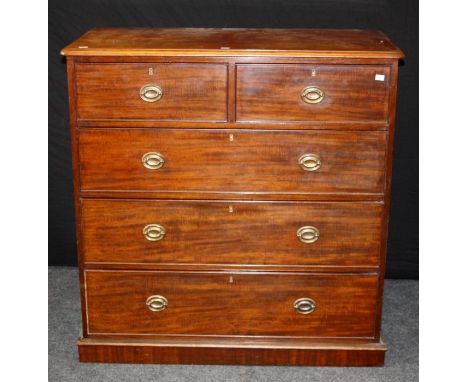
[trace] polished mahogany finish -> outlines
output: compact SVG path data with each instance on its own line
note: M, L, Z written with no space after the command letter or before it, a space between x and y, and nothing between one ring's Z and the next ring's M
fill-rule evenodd
M196 201L126 200L107 200L83 199L82 204L83 254L85 263L102 263L207 264L282 265L379 266L380 238L383 203L379 202L276 202ZM163 226L166 232L163 239L156 241L147 240L142 231L146 225L155 223ZM297 230L305 226L315 226L319 231L319 237L314 243L304 243L298 239Z
M311 57L384 58L403 58L403 54L381 31L369 30L302 29L252 29L230 28L172 28L168 29L148 28L95 28L62 50L62 54L69 56L161 56L167 57L180 56L254 56L258 55L271 56L281 55L287 57L303 56Z
M89 129L80 132L80 173L82 190L174 191L233 192L252 193L259 192L300 194L335 193L353 193L360 192L383 194L384 190L386 143L387 134L383 132L336 132L312 131L294 132L251 131L223 130L219 131L160 129L149 130L113 129ZM142 164L143 155L149 152L159 152L165 159L164 166L151 171ZM314 154L320 158L321 166L315 171L306 171L299 165L299 159L306 154Z
M388 113L389 81L376 81L375 78L388 78L390 74L390 66L358 65L283 64L242 64L237 66L237 109L236 119L240 121L306 121L311 120L321 122L350 122L361 121L387 123ZM322 99L318 98L315 103L309 103L301 97L302 93L308 87L313 87L321 92Z
M227 117L227 64L150 64L146 63L118 64L90 64L84 63L76 65L76 84L78 119L136 119L225 121ZM155 101L143 101L140 95L140 90L146 85L155 85L160 87L162 94L161 98Z
M78 340L80 361L85 362L145 363L184 364L200 363L217 365L224 364L247 365L344 366L378 366L383 364L387 347L383 342L349 343L339 343L280 339L272 340L263 340L258 338L254 341L247 341L240 339L218 340L214 338L207 340L198 339L195 345L193 340L173 339L144 340L132 339L103 339L87 338Z
M297 29L145 29L95 28L61 51L67 56L74 183L83 324L83 334L78 343L81 362L199 363L218 364L356 366L382 365L386 349L380 331L390 195L398 62L404 54L380 31Z
M241 272L145 272L88 270L84 273L87 290L86 299L88 310L88 334L95 336L143 336L148 337L162 335L229 336L304 337L370 339L375 335L374 320L378 278L376 274L365 274L259 273L252 275ZM166 309L159 311L152 311L144 304L151 295L163 296L169 301ZM301 298L310 298L317 304L311 314L300 314L294 307L294 302Z

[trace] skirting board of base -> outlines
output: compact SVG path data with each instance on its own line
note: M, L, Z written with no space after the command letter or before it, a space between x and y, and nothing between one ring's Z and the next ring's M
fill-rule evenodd
M78 344L80 362L127 363L183 364L205 364L218 365L222 364L241 365L279 365L312 366L383 366L387 345L382 341L375 343L309 343L289 341L285 342L275 341L251 341L243 343L237 340L210 341L178 340L120 340L79 338Z

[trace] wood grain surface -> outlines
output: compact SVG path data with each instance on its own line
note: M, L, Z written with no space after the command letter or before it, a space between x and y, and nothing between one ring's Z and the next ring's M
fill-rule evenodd
M271 336L338 337L374 338L375 312L378 278L376 274L323 274L289 273L197 272L165 272L97 271L87 270L85 274L87 293L88 319L88 333L92 335L107 334L128 336L135 335L156 335L160 334L195 335ZM162 295L169 301L166 310L156 312L149 310L145 303L151 295ZM293 307L295 301L301 298L312 298L317 305L311 314L300 314Z
M283 339L263 341L258 338L254 341L246 341L241 339L217 340L212 337L209 341L188 339L184 340L153 340L98 339L83 338L78 341L80 362L142 363L189 364L201 364L270 365L311 366L379 366L383 364L387 345L382 342L356 343L345 343L315 342L282 338Z
M385 173L385 158L386 132L304 132L242 131L229 130L215 131L198 130L132 129L87 129L79 131L81 190L200 191L217 191L247 193L252 192L281 192L297 194L348 192L382 193ZM157 152L165 156L166 162L159 170L149 170L142 165L141 158L146 152ZM321 159L322 165L319 170L312 172L304 171L298 164L298 158L307 153L317 154Z
M198 120L225 121L227 117L227 66L223 64L191 64L177 63L171 64L157 63L127 63L123 64L76 64L76 73L77 111L79 119L107 119L111 118L132 119L179 120ZM159 85L163 92L162 98L155 102L147 102L140 98L140 90L144 85Z
M379 262L381 224L383 203L339 203L238 202L234 201L216 202L194 201L127 200L106 200L82 199L82 220L84 261L96 263L170 263L174 264L293 265L377 266ZM160 241L148 241L143 234L143 228L148 224L160 224L166 229L166 235ZM297 236L297 230L304 226L313 226L319 229L320 235L316 242L307 244L300 241Z
M302 64L298 65L290 64L281 65L275 64L243 64L237 66L237 120L244 121L309 121L332 122L347 122L368 121L386 123L388 114L389 76L390 70L389 66L365 65L308 65ZM301 97L303 89L309 86L319 87L324 93L324 99L320 102L315 104L305 103ZM376 75L383 76L383 81L376 80Z
M331 57L402 58L404 54L380 31L375 30L299 29L257 29L233 28L95 28L62 50L62 55L77 56L186 56L223 56L236 55L251 56L260 55L279 56Z
M382 32L351 30L194 29L96 28L61 51L69 57L68 65L75 190L75 199L83 320L83 339L79 340L80 361L240 364L342 365L382 365L386 346L381 342L380 327L390 195L398 59L404 55ZM140 89L149 83L163 88L162 100L152 103L141 100ZM300 97L305 86L317 86L326 94L319 104L306 104ZM320 232L319 240L308 245L299 241L296 231L303 226L315 226ZM304 153L320 156L321 166L316 172L304 171L297 162ZM146 224L161 224L166 230L161 241L148 241L142 233ZM151 151L164 156L164 166L151 171L142 164L142 156ZM150 295L163 295L169 300L166 310L153 313L145 304ZM312 298L317 306L311 314L299 314L292 305L299 298Z

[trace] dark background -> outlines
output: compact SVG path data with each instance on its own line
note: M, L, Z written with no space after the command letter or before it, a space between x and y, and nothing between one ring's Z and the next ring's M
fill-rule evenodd
M65 61L59 54L60 49L93 27L103 26L126 27L260 27L283 28L348 28L381 29L407 54L400 67L394 155L393 185L388 250L387 278L418 278L418 0L206 0L49 0L49 239L49 265L76 265L72 176L67 97L66 68Z

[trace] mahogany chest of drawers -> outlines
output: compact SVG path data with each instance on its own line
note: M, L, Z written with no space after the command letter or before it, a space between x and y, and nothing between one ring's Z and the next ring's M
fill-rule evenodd
M83 331L78 343L80 360L98 362L324 365L382 365L386 349L380 330L385 263L398 62L403 53L380 31L288 29L105 29L93 29L62 51L67 58Z

